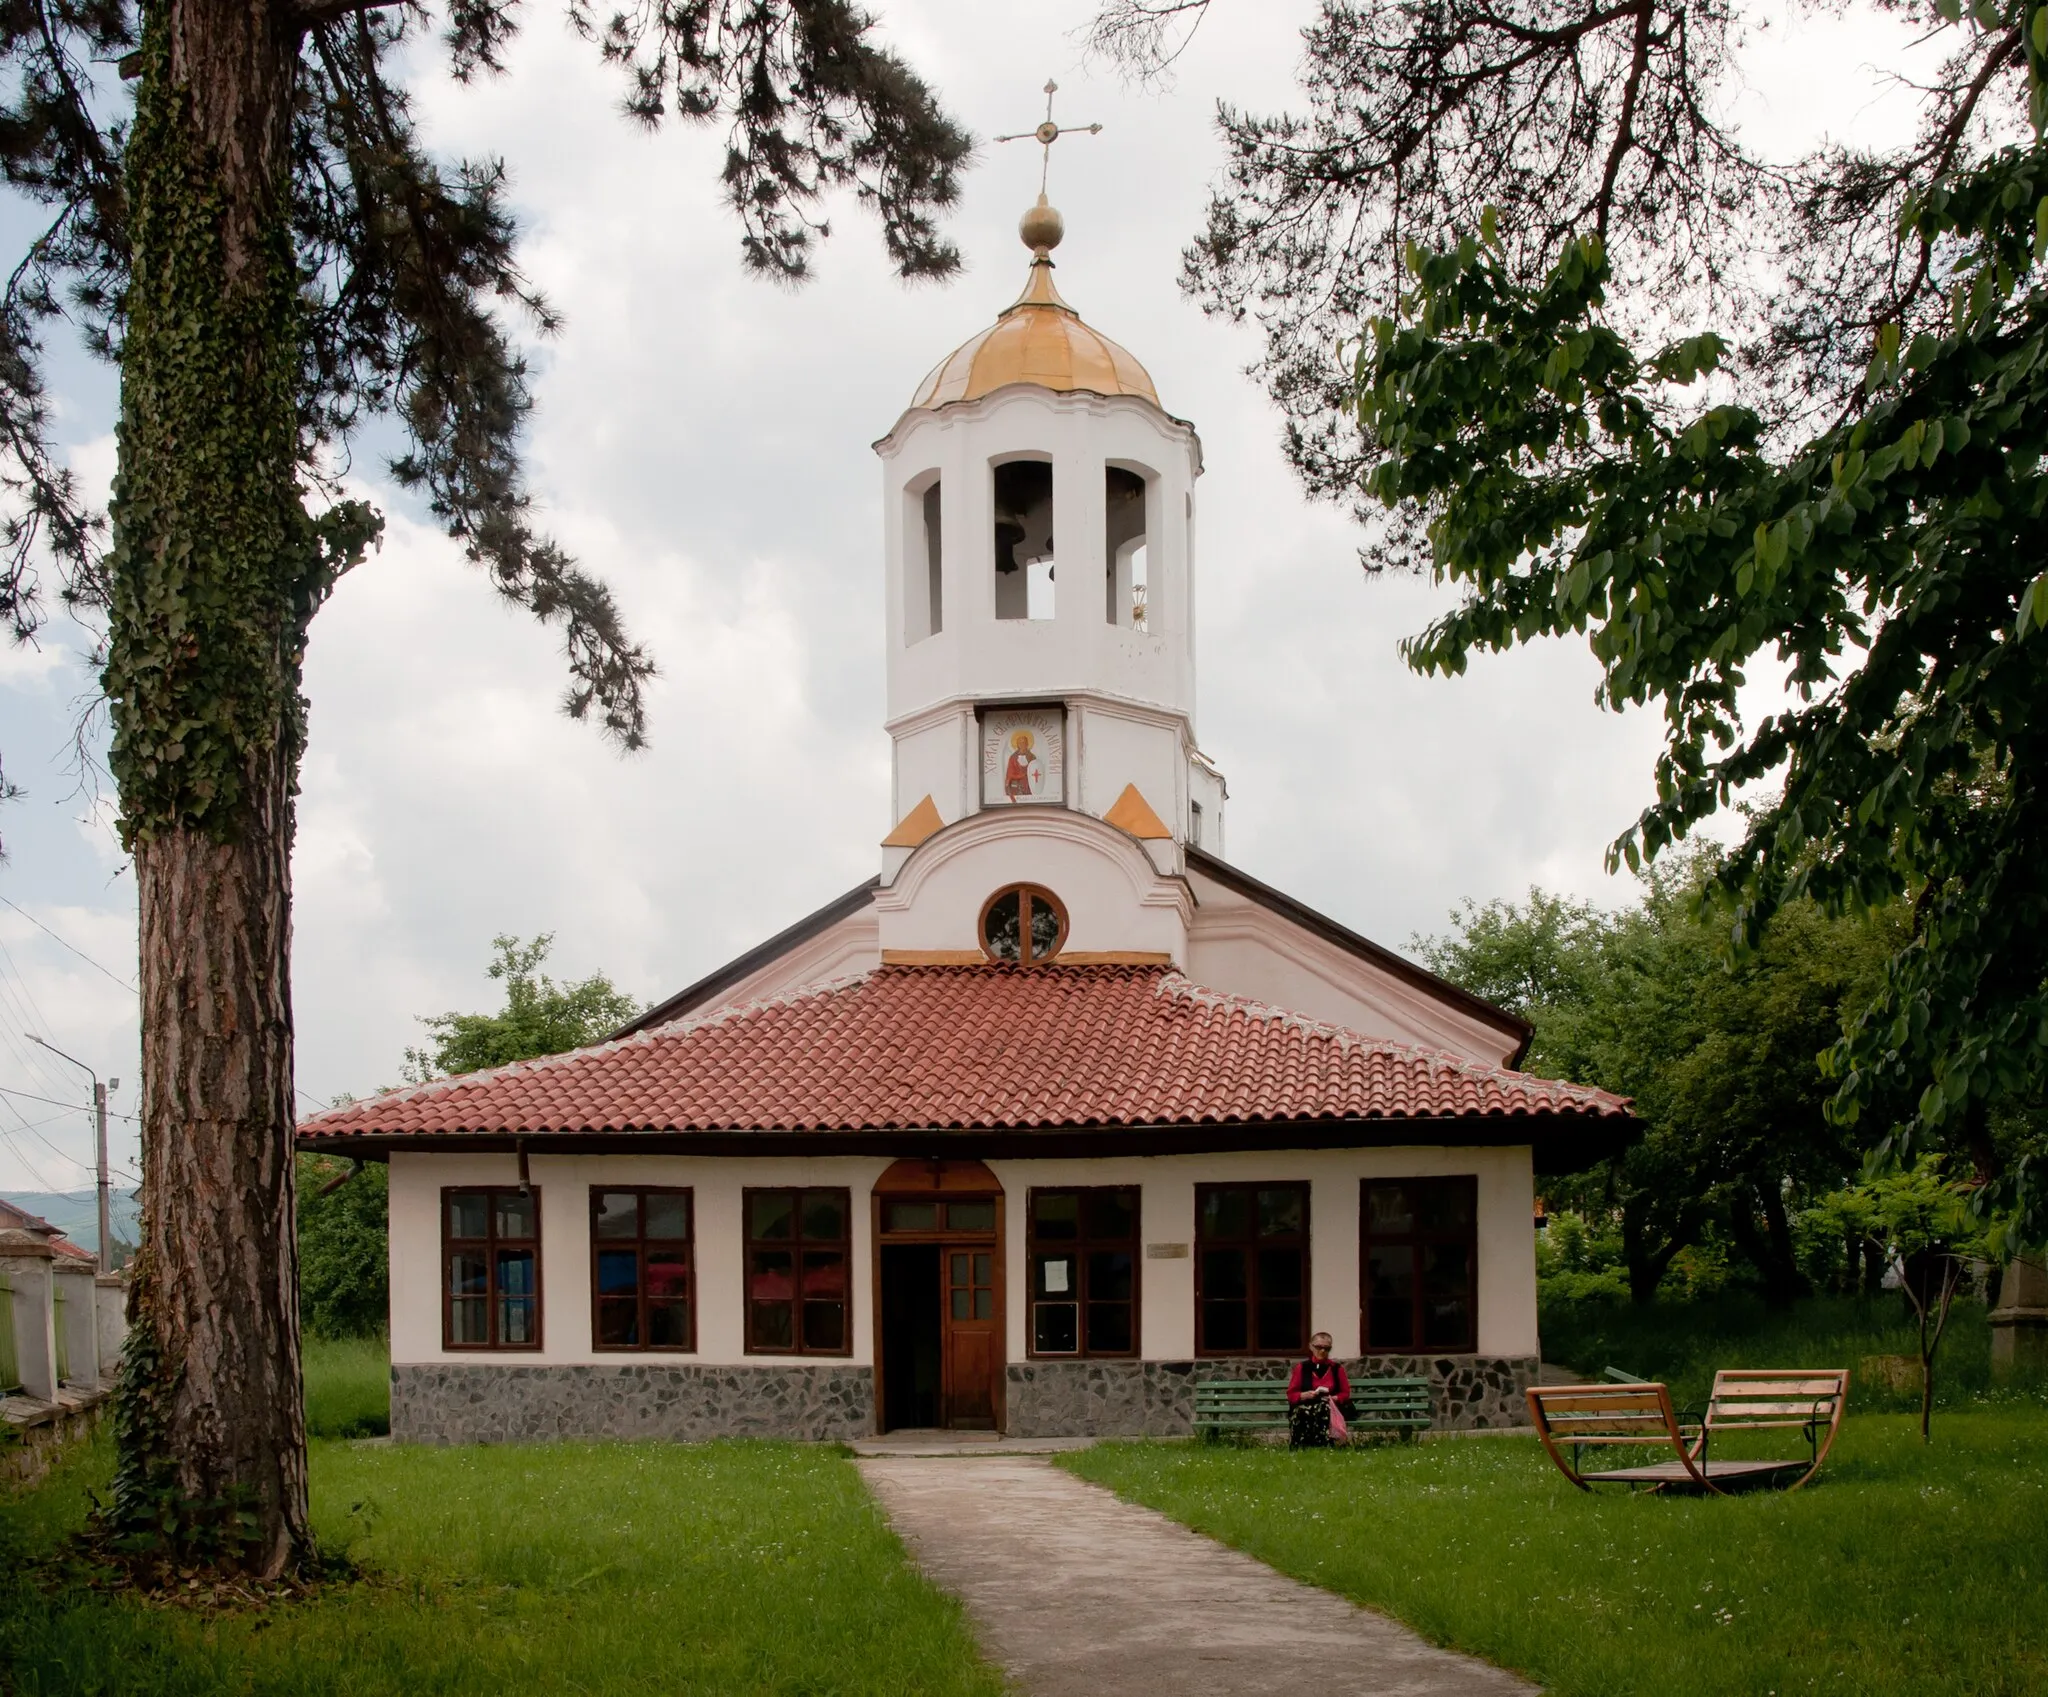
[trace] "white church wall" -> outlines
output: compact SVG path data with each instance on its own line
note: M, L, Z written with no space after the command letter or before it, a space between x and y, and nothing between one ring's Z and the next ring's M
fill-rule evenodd
M977 927L986 901L1007 885L1028 882L1050 889L1067 908L1070 928L1063 949L1075 952L1155 953L1178 961L1185 955L1187 892L1182 881L1162 876L1135 841L1098 820L1061 809L1020 807L985 811L927 841L905 864L893 884L876 893L882 951L978 951Z
M518 1164L514 1154L399 1154L390 1162L391 1360L397 1364L464 1362L507 1365L620 1364L671 1359L714 1365L872 1365L872 1296L873 1228L868 1198L888 1159L867 1157L777 1158L531 1154L529 1180L541 1198L542 1346L541 1350L447 1350L442 1347L440 1194L445 1186L518 1184ZM752 1355L745 1350L743 1191L784 1187L841 1186L851 1193L851 1243L849 1269L851 1356ZM689 1354L593 1350L589 1189L635 1185L685 1186L692 1190L698 1348Z
M1186 970L1198 983L1221 991L1253 997L1370 1036L1431 1048L1494 1065L1508 1065L1518 1043L1514 1036L1312 932L1193 869L1188 876L1198 903L1189 932Z
M1127 784L1134 784L1170 831L1181 814L1186 766L1179 723L1153 715L1120 710L1114 703L1090 701L1075 713L1079 753L1080 807L1097 816L1110 812Z
M927 717L923 723L897 731L894 743L892 827L929 794L943 823L952 823L974 809L978 799L971 788L975 719L967 708L947 708Z
M1141 1193L1140 1346L1146 1360L1191 1360L1195 1350L1195 1196L1198 1183L1309 1183L1311 1328L1330 1331L1339 1357L1361 1353L1360 1272L1360 1184L1367 1179L1476 1175L1478 1182L1478 1351L1483 1356L1530 1356L1538 1353L1533 1211L1533 1173L1529 1148L1423 1147L1377 1149L1238 1152L1191 1155L990 1161L1008 1199L1006 1348L1011 1361L1027 1357L1029 1269L1024 1209L1030 1188L1139 1184ZM1154 1249L1184 1252L1156 1256Z

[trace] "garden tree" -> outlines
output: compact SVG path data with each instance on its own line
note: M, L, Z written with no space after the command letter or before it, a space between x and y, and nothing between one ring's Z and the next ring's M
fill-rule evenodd
M554 938L544 933L526 944L509 935L493 939L496 957L486 972L505 986L504 1007L493 1013L448 1013L423 1019L433 1036L429 1047L407 1049L403 1073L412 1082L558 1053L600 1041L642 1010L601 973L561 986L540 972ZM369 1335L381 1331L388 1322L388 1175L381 1164L348 1162L332 1156L300 1155L298 1162L298 1244L300 1311L306 1330L329 1337Z
M505 1005L496 1013L463 1014L451 1012L422 1019L433 1036L429 1047L407 1049L404 1075L415 1084L440 1075L466 1072L573 1049L603 1040L642 1011L637 1001L620 991L601 973L562 986L538 971L552 949L553 934L541 934L526 944L509 935L494 938L496 957L486 972L505 987Z
M1929 1439L1936 1358L1955 1298L1965 1283L1969 1262L1991 1251L1996 1230L1972 1208L1974 1186L1943 1175L1941 1157L1925 1154L1911 1165L1827 1195L1812 1213L1825 1229L1865 1240L1876 1250L1882 1265L1900 1270L1900 1288L1915 1316L1921 1375L1920 1431L1924 1442Z
M2048 1237L2048 1200L2033 1160L2005 1163L1996 1124L2048 1083L2048 590L2038 539L2048 521L2048 299L2042 263L2048 236L2048 17L2037 0L1900 0L1886 7L1949 46L1911 141L1884 150L1829 146L1789 164L1757 160L1717 120L1742 18L1726 0L1328 0L1307 39L1307 117L1223 114L1229 177L1186 264L1187 283L1213 310L1257 317L1267 336L1260 372L1288 417L1290 452L1311 489L1386 507L1368 562L1412 561L1465 591L1464 603L1404 648L1418 671L1460 672L1474 655L1557 634L1585 638L1603 670L1603 705L1660 704L1666 722L1653 802L1611 852L1634 866L1747 795L1775 788L1714 880L1733 943L1752 945L1775 910L1805 894L1835 912L1911 899L1914 925L1892 957L1884 991L1831 1051L1833 1115L1888 1125L1887 1151L1909 1158L1931 1139L1964 1151L2030 1241ZM1101 44L1155 66L1168 47L1153 26L1202 11L1165 0L1113 0L1097 25ZM1783 673L1787 704L1745 719L1739 697L1758 663Z
M1768 1301L1782 1305L1804 1292L1785 1185L1810 1195L1834 1187L1859 1164L1860 1150L1822 1113L1827 1091L1817 1058L1879 984L1894 932L1882 921L1828 918L1809 900L1783 907L1752 952L1730 966L1715 929L1698 913L1697 892L1716 873L1712 856L1698 854L1647 877L1639 904L1611 915L1533 890L1526 904L1465 905L1444 937L1416 940L1417 951L1433 970L1531 1020L1530 1070L1628 1094L1643 1125L1639 1138L1595 1173L1550 1188L1551 1201L1617 1214L1631 1294L1639 1303L1652 1300L1674 1258L1716 1225L1752 1264Z
M122 838L134 857L141 921L145 1229L120 1409L113 1524L267 1574L290 1565L307 1542L294 1297L289 847L305 722L299 675L313 613L379 534L375 512L338 494L339 449L367 419L391 417L406 437L392 474L422 496L499 592L562 631L571 678L567 707L630 748L642 741L648 658L631 640L610 595L536 528L520 473L519 434L531 402L516 321L549 331L553 315L520 274L502 167L492 160L436 161L418 134L396 66L439 45L458 80L497 73L520 18L511 0L460 0L444 9L356 0L21 0L0 22L9 85L0 100L0 169L45 218L0 296L0 618L27 640L47 611L38 563L56 564L64 602L107 617L104 674ZM751 266L787 280L803 276L827 191L849 187L878 213L892 257L906 275L943 275L958 263L932 220L952 200L969 141L848 0L776 0L631 9L606 17L569 0L568 19L622 73L629 116L725 124L724 184ZM40 339L66 315L122 374L110 550L52 443Z

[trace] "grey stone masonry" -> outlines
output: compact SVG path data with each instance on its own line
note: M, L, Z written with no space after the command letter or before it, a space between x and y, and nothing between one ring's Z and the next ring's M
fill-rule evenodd
M1242 1357L1199 1361L1025 1361L1008 1365L1007 1430L1013 1437L1186 1435L1191 1429L1194 1385L1198 1379L1285 1380L1293 1364L1293 1357ZM1435 1430L1483 1430L1527 1425L1525 1391L1538 1377L1537 1357L1440 1356L1436 1357L1373 1356L1346 1363L1353 1381L1379 1376L1425 1378L1430 1381Z
M845 1442L874 1430L874 1381L871 1367L852 1365L714 1366L683 1362L635 1362L617 1365L519 1365L497 1362L443 1362L392 1366L391 1432L398 1441L439 1444L594 1438L691 1440L734 1435Z

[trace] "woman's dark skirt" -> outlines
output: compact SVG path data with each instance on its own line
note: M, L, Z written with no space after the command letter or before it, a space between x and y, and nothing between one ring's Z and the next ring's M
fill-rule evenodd
M1331 1405L1329 1399L1320 1397L1295 1403L1290 1410L1290 1448L1331 1447L1330 1424Z

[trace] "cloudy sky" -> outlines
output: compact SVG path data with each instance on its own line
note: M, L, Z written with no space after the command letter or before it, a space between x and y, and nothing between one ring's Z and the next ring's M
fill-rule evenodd
M299 1083L308 1103L393 1083L420 1014L492 1005L484 971L494 934L553 932L558 975L604 971L641 999L667 994L873 872L887 826L878 471L871 451L929 367L1008 304L1025 272L1014 223L1037 189L1037 148L983 146L954 227L969 266L950 286L907 289L890 277L874 227L846 205L810 286L791 292L745 277L716 188L720 144L707 132L638 133L615 116L617 85L547 7L531 8L509 77L482 87L421 84L423 129L447 153L503 155L526 223L528 269L567 320L539 354L531 480L557 535L610 583L661 665L648 752L621 758L557 710L564 677L554 639L495 598L364 452L358 465L390 519L384 549L344 582L314 628L307 685L314 709L296 860ZM1106 128L1056 149L1052 195L1067 217L1060 286L1082 313L1146 362L1166 405L1202 431L1200 739L1229 777L1232 860L1390 946L1439 927L1456 901L1518 895L1533 883L1618 903L1630 893L1602 874L1601 851L1646 799L1655 723L1597 712L1584 648L1553 646L1486 662L1455 683L1410 677L1394 648L1442 603L1426 584L1364 581L1342 515L1304 502L1279 457L1275 417L1241 369L1256 351L1249 333L1207 320L1176 292L1177 260L1218 170L1214 103L1289 104L1305 4L1219 0L1166 91L1131 90L1079 53L1089 0L892 0L886 31L979 136L1030 128L1048 75L1060 81L1059 117ZM85 632L57 624L39 649L0 653L0 756L27 793L0 817L0 1189L89 1185L83 1075L24 1040L32 1030L121 1082L114 1160L133 1164L136 1061L134 894L100 778L74 758L73 734L92 693ZM1909 102L1881 78L1902 45L1886 24L1809 19L1755 35L1731 101L1757 145L1788 156L1822 135L1875 139L1910 121ZM67 356L57 371L63 432L84 475L111 471L112 378Z

